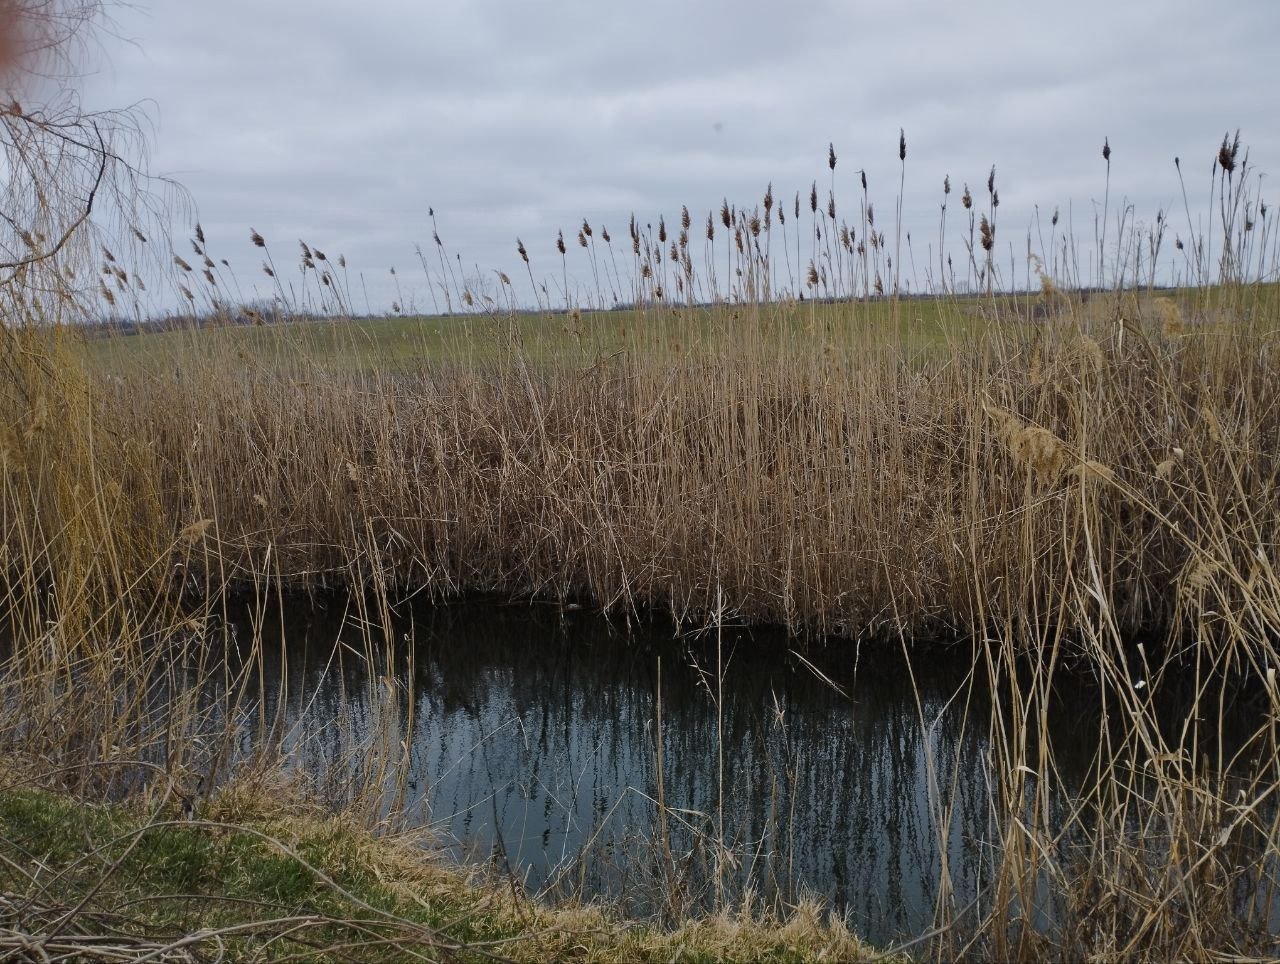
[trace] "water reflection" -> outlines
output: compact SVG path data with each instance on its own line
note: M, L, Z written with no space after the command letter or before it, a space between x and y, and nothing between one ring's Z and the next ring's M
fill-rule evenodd
M963 903L977 896L994 856L987 704L982 692L965 687L970 652L907 662L893 643L792 656L785 636L725 629L717 648L715 636L677 639L669 625L620 631L601 617L553 609L470 604L417 611L397 624L391 679L413 682L412 699L387 699L387 681L368 675L362 628L336 611L277 620L289 633L266 640L266 694L256 716L285 725L291 751L309 770L322 773L377 733L406 742L410 765L402 802L449 837L462 857L492 857L537 890L608 895L642 914L709 906L717 896L738 897L748 886L767 899L817 894L847 914L856 930L878 943L922 933L933 920L942 870L941 804L950 804L946 852L952 894ZM666 846L662 840L658 795L665 799Z

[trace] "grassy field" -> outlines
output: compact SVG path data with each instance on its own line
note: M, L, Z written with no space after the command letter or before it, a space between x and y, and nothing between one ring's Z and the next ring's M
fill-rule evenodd
M1220 288L1065 295L1052 291L978 297L938 297L730 305L655 306L604 312L578 311L411 316L308 318L265 325L223 324L215 316L203 328L181 325L175 330L121 335L100 333L86 339L87 358L96 369L114 374L170 369L203 357L231 358L248 367L348 374L411 375L441 365L494 368L516 356L537 367L581 367L624 357L653 361L712 360L761 349L795 357L818 352L848 358L852 352L890 348L913 360L944 359L955 345L994 336L1026 342L1065 317L1085 330L1106 330L1121 315L1152 321L1168 320L1202 330L1224 321L1269 325L1280 315L1280 284L1253 285L1247 298Z
M493 366L517 353L532 364L575 366L624 355L668 359L720 357L725 351L765 345L789 354L808 353L829 343L878 345L893 341L910 351L935 351L953 340L969 340L988 330L994 317L1003 319L1006 327L1034 314L1044 302L1038 295L1019 298L878 300L873 302L756 304L736 306L650 307L629 310L485 315L311 319L261 326L235 325L92 337L86 344L93 363L108 372L164 368L201 355L231 355L249 364L275 368L310 367L327 372L369 372L411 374L440 363Z

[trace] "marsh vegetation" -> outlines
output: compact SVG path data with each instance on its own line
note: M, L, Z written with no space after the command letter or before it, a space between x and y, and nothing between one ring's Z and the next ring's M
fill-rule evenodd
M415 317L399 299L382 318L356 311L345 260L302 242L295 275L267 238L245 230L272 301L246 304L229 257L141 222L139 186L123 171L110 215L85 209L77 175L98 191L120 158L85 125L80 139L15 104L3 113L9 151L49 162L22 167L51 189L12 184L0 289L0 619L0 822L6 829L1 910L69 948L110 927L149 947L201 954L228 940L247 953L321 952L372 939L405 955L864 954L846 926L918 956L1150 958L1274 957L1280 836L1277 657L1280 400L1276 234L1237 138L1215 155L1210 221L1103 211L1091 251L1052 218L1005 270L995 169L977 192L941 184L938 244L916 263L910 236L885 226L866 182L827 159L831 188L720 206L695 225L688 208L614 238L584 220L545 267L517 242L527 277L472 284L437 235L420 266L441 315ZM563 641L528 617L516 651L487 644L474 624L440 636L429 629L470 598L609 621L608 640L574 651L587 682L563 700L601 700L594 711L542 716L612 775L581 815L547 792L573 831L527 885L562 905L447 903L475 929L431 909L404 849L365 860L409 889L319 871L323 821L342 822L327 839L346 855L392 832L446 825L475 812L476 788L456 776L497 740L531 787L546 761L491 728L525 716L468 710L495 688L526 707L548 697ZM878 784L912 823L896 856L877 843L833 868ZM607 915L562 906L613 891L586 881L613 875L648 888L627 909L654 919L642 940ZM643 799L642 832L601 857L599 803ZM218 836L241 817L261 821L263 780L316 823ZM180 912L180 890L214 896L228 867L251 919ZM105 335L85 322L143 317L156 292L171 292L169 330ZM79 820L91 857L57 852L49 822ZM25 861L41 853L74 897L63 901ZM744 775L770 789L739 823ZM780 666L810 689L794 701L764 666ZM590 660L641 667L622 688ZM880 889L910 864L912 893ZM864 713L893 695L878 725ZM501 851L498 869L530 871ZM878 745L890 763L862 767Z

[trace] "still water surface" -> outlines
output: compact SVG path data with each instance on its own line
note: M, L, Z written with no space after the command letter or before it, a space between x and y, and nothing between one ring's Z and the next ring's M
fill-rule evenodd
M538 891L606 896L643 915L709 907L719 894L733 900L749 887L766 899L792 900L812 893L846 915L857 932L881 945L926 932L934 919L944 851L956 900L961 906L980 894L997 839L991 806L990 705L981 688L965 685L972 661L967 645L931 646L906 661L898 644L837 644L796 654L797 643L777 633L725 628L718 642L714 633L682 638L669 624L626 628L591 613L489 603L419 609L399 619L389 661L370 674L362 628L337 606L266 621L262 697L241 707L244 749L261 746L261 722L271 720L293 758L319 780L367 762L367 746L389 738L409 753L401 801L417 820L435 827L461 858L491 859ZM1054 746L1064 793L1086 768L1096 733L1075 712L1056 713ZM941 802L953 804L944 833Z

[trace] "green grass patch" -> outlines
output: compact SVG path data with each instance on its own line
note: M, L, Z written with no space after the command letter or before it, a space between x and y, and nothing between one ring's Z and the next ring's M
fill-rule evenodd
M267 812L271 804L257 800L238 826L220 820L186 821L135 805L88 806L66 796L32 789L0 790L0 959L21 940L44 939L52 950L81 947L87 960L104 940L145 952L181 944L200 956L219 951L234 960L489 960L493 956L525 960L768 960L855 959L868 956L865 947L840 927L820 921L809 908L787 923L718 917L690 923L674 932L613 920L597 908L548 909L511 893L509 888L483 884L423 849L398 840L375 837L351 823L315 810Z

